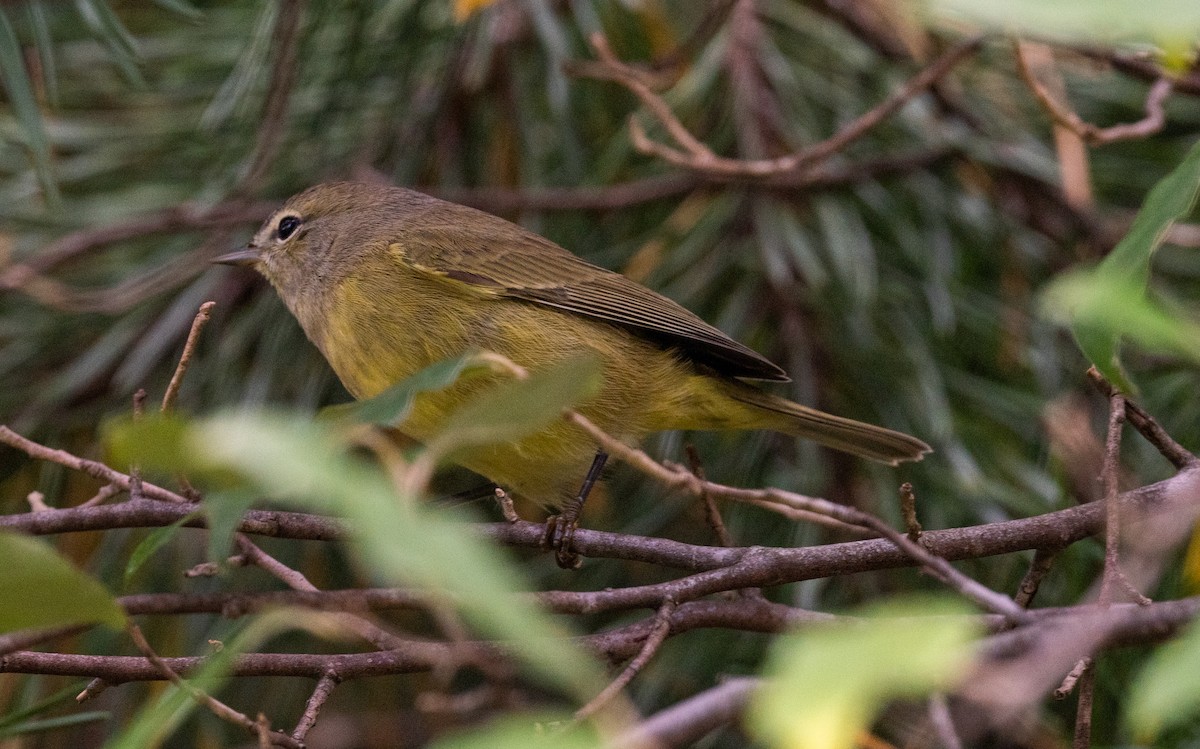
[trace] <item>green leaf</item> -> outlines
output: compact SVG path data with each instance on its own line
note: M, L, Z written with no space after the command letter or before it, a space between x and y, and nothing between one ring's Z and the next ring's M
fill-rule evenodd
M563 410L598 390L601 383L601 362L595 355L583 355L568 359L550 368L532 373L526 378L509 380L481 393L449 416L440 433L430 441L428 448L440 456L470 447L517 440L560 418Z
M6 738L60 729L94 722L107 721L112 715L107 711L89 711L88 712L74 713L53 718L34 720L19 723L0 729L0 738Z
M756 692L749 713L751 730L770 746L792 749L848 749L889 698L922 695L951 686L963 673L970 660L976 628L966 616L970 611L958 603L945 599L925 598L890 602L865 612L865 621L855 627L841 623L781 637L774 644L765 670L770 682Z
M59 193L51 171L50 149L41 114L34 95L20 44L6 14L0 7L0 77L8 94L9 103L26 139L34 167L47 200L53 205L58 205Z
M204 505L209 527L208 542L208 558L214 562L221 563L229 556L233 543L234 532L246 511L256 500L257 494L250 491L235 489L210 492L205 496Z
M928 7L936 14L969 21L1008 32L1076 42L1121 41L1151 41L1159 45L1172 57L1185 56L1195 42L1200 28L1200 5L1191 0L1158 0L1151 7L1141 0L1055 0L1049 3L1042 0L996 0L987 3L974 0L927 0Z
M65 705L76 706L75 697L87 684L86 680L71 684L32 704L0 717L0 736L5 736L7 728L26 723L30 718Z
M143 469L170 473L179 472L179 466L186 463L198 469L185 453L186 447L185 439L188 432L188 423L186 419L173 413L151 413L134 420L130 415L122 415L106 422L101 429L103 441L107 447L109 461L116 465L137 465Z
M136 573L155 552L165 545L175 537L184 524L200 516L201 512L197 510L164 527L158 528L149 533L133 551L126 565L124 576L124 583L128 585Z
M76 10L94 37L108 48L112 60L121 71L127 81L138 86L145 86L145 81L138 68L140 55L136 40L105 0L75 0Z
M41 541L7 531L0 531L0 569L6 570L0 577L0 633L28 628L90 623L98 623L116 629L124 627L125 613L110 594L97 580L80 571L49 546Z
M1065 274L1047 287L1043 294L1041 309L1047 318L1069 325L1082 351L1104 376L1127 392L1136 391L1120 364L1119 350L1122 339L1127 338L1152 351L1184 356L1194 361L1200 361L1200 327L1149 298L1150 260L1172 224L1191 213L1200 192L1200 144L1198 140L1178 166L1152 189L1128 233L1106 258L1094 269Z
M442 389L453 383L469 368L483 366L475 363L475 355L469 353L458 357L437 362L375 396L361 401L329 407L322 411L321 416L383 426L395 426L408 416L415 396L423 392Z
M1126 704L1126 721L1141 743L1152 743L1153 739L1164 730L1194 719L1200 711L1200 623L1193 622L1182 635L1158 649L1134 680Z

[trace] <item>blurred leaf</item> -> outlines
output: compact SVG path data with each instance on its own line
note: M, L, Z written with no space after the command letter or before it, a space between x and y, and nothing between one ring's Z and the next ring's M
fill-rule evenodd
M1185 632L1153 653L1149 661L1133 681L1126 705L1126 721L1140 742L1150 742L1164 730L1194 719L1200 710L1200 622L1193 622Z
M45 90L47 102L52 106L57 106L59 100L57 75L53 41L51 37L49 24L43 4L38 0L27 0L26 6L29 26L32 32L37 50L41 77Z
M518 715L509 714L484 727L445 737L435 742L430 749L600 749L606 745L587 724L575 726L567 731L558 730L558 726L570 725L572 718L570 714Z
M866 729L879 709L891 698L917 696L951 686L969 664L976 627L966 617L970 610L950 599L925 598L891 602L870 608L861 624L841 623L784 636L774 643L765 672L772 681L756 691L749 713L751 729L771 746L792 749L837 749L853 747L860 732Z
M332 428L303 416L241 412L208 418L192 425L145 418L110 429L110 450L140 460L169 460L159 468L188 472L190 476L243 477L249 490L291 505L346 518L352 530L349 542L378 579L394 584L415 585L453 600L485 634L505 640L537 673L582 698L595 692L603 682L594 660L570 643L569 634L531 603L513 594L527 587L500 550L477 536L450 511L425 509L416 497L400 497L379 469L351 455ZM587 370L575 362L553 370L544 381L553 389L569 390L556 379L567 375L586 376ZM152 439L155 444L140 451L139 446Z
M1177 60L1189 53L1200 32L1200 5L1192 0L1159 0L1151 4L1138 0L1056 0L1050 3L1039 0L1004 0L982 3L971 0L925 0L936 14L967 19L976 23L1010 32L1077 42L1118 41L1151 41L1162 47L1171 59Z
M0 728L0 738L7 738L60 729L94 722L105 721L111 718L111 713L104 711L88 711L79 713L73 713L53 718L27 721Z
M295 505L346 517L352 529L351 543L377 577L392 584L413 585L452 599L485 634L504 639L537 673L579 696L590 694L602 680L593 660L570 643L566 632L537 607L513 594L527 587L499 549L479 538L448 510L428 511L416 497L400 497L378 469L353 458L327 429L306 419L276 415L235 414L202 421L189 441L195 451L204 453L208 462L239 471L263 492Z
M80 571L49 546L41 541L3 530L0 534L0 569L6 571L0 577L0 633L29 628L88 623L98 623L116 629L124 627L125 613L108 591L96 580Z
M0 76L7 92L10 105L26 139L32 161L47 200L54 206L59 203L59 193L51 171L50 150L42 119L31 85L20 44L4 10L0 6Z
M32 704L0 717L0 737L7 736L7 729L14 727L14 733L19 725L25 725L30 722L30 718L62 706L76 706L75 697L85 686L87 682L83 681L71 684Z
M105 0L75 0L76 9L80 17L96 39L100 41L109 49L112 60L118 67L128 82L141 87L145 82L137 66L140 58L136 40Z
M132 552L126 566L124 574L124 581L127 586L136 573L155 552L173 539L178 533L184 524L200 516L202 512L198 510L181 518L170 525L154 529Z
M408 416L415 396L423 392L442 389L456 381L475 361L473 353L466 353L458 357L437 362L375 396L365 400L332 406L323 409L320 416L388 427L396 426Z
M245 513L253 504L257 497L256 493L244 490L228 489L208 493L205 497L204 506L209 528L207 553L210 561L220 564L229 556L233 543L233 536L237 526Z
M166 9L194 20L202 20L204 16L203 12L185 0L153 0L155 4Z
M601 363L598 357L589 354L570 358L548 369L532 372L526 379L511 379L483 392L451 414L445 421L441 431L429 442L428 449L442 456L471 447L517 440L561 417L563 410L598 390L601 383Z
M1151 351L1164 351L1200 362L1200 327L1147 298L1151 258L1173 223L1189 214L1195 205L1200 186L1200 144L1199 140L1177 167L1151 190L1127 235L1095 269L1068 273L1051 283L1043 293L1042 308L1044 314L1057 322L1069 324L1083 352L1107 378L1127 392L1136 392L1120 364L1119 348L1122 338L1129 338Z
M189 425L185 418L175 413L149 413L134 421L130 415L123 414L107 421L102 427L101 432L108 451L108 461L114 465L123 466L135 465L148 470L166 472L177 472L181 464L188 462L188 458L181 454Z

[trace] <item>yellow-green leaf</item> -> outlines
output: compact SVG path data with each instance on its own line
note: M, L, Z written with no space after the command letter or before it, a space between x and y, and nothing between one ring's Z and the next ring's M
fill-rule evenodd
M7 531L0 531L0 567L4 572L0 577L0 633L35 627L46 627L90 623L98 623L117 629L124 627L125 613L105 587L96 580L79 570L43 541Z

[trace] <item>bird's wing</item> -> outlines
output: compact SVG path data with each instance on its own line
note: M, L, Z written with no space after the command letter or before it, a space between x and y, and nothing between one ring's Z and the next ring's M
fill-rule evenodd
M425 216L420 227L408 225L392 245L392 249L414 268L467 284L484 291L597 319L632 331L648 339L674 348L728 376L787 382L787 375L780 367L721 332L675 302L616 273L591 265L550 241L503 220L465 208L475 220L467 221L451 214L443 224L433 216ZM491 220L480 222L479 215Z

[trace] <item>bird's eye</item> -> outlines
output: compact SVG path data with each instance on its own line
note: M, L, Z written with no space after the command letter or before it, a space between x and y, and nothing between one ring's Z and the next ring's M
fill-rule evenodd
M285 240L294 234L301 224L301 220L297 216L288 215L281 218L278 223L277 230L277 235L280 240Z

